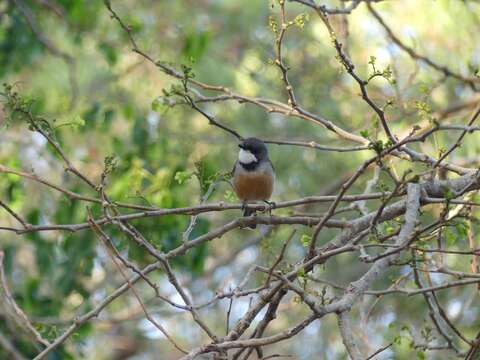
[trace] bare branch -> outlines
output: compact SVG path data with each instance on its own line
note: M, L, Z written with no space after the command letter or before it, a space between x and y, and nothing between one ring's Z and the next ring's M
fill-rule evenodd
M0 252L0 305L2 304L4 316L8 317L12 321L20 328L38 343L47 347L51 344L41 336L41 335L32 324L27 316L17 304L7 285L6 277L3 266L4 253L1 249Z

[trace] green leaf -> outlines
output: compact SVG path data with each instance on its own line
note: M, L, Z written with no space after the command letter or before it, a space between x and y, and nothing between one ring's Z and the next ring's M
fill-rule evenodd
M270 29L276 34L278 33L278 25L276 20L273 16L269 16L268 22L269 24Z
M369 139L369 130L368 129L360 131L360 135L366 139Z
M99 44L99 49L110 66L112 66L116 64L118 60L118 54L115 47L112 46L105 42L103 42Z
M453 245L456 242L457 238L456 234L454 233L450 227L446 227L444 233L444 234L446 241L446 245L449 246Z
M226 201L231 202L235 202L239 199L238 198L234 192L230 190L226 190L224 194L224 197Z
M455 224L455 228L458 233L459 237L464 238L464 240L467 236L468 230L469 227L468 224L465 220L461 220Z
M191 62L198 62L202 57L205 53L207 49L211 35L208 31L196 29L197 30L193 30L185 36L184 45L182 50L182 54L184 58Z
M71 124L73 127L77 129L81 127L85 126L86 122L85 121L80 115L76 115L72 121Z
M297 27L301 29L303 29L306 23L309 19L309 15L305 13L301 13L295 17L294 22Z
M174 178L178 183L179 184L183 184L193 176L193 174L192 172L184 171L177 171L175 174Z
M450 200L455 199L456 195L455 192L450 189L446 189L445 194L444 192L444 197L448 200Z
M118 166L118 159L115 154L111 154L111 155L106 156L104 160L104 172L105 174L109 174L116 170Z
M300 239L300 241L303 247L309 247L311 243L312 239L312 237L306 234L303 234Z
M376 151L379 155L385 148L385 145L382 140L377 140L379 141L375 141L371 143L370 142L370 147Z

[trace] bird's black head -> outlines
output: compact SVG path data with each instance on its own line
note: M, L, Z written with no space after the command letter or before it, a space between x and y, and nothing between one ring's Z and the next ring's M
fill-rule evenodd
M256 138L252 137L251 138L247 138L242 141L239 145L239 147L245 151L249 152L253 155L254 155L258 162L259 161L260 161L268 159L268 151L266 146L264 142Z

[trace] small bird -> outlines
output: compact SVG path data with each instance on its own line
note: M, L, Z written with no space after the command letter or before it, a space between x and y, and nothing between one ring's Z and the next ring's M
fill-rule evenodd
M269 200L272 194L274 185L275 177L274 169L268 155L268 151L265 142L253 137L245 139L238 145L240 148L238 159L235 164L232 172L233 180L233 187L237 195L244 205L244 211L243 216L249 216L255 213L255 209L249 209L247 203L250 201L262 201L270 205ZM248 226L255 229L255 224Z

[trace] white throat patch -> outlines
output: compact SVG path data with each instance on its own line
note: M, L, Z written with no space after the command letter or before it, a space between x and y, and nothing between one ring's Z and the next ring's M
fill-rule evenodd
M253 162L257 162L258 161L256 157L249 151L248 150L240 149L238 158L240 163L247 164L249 164Z

